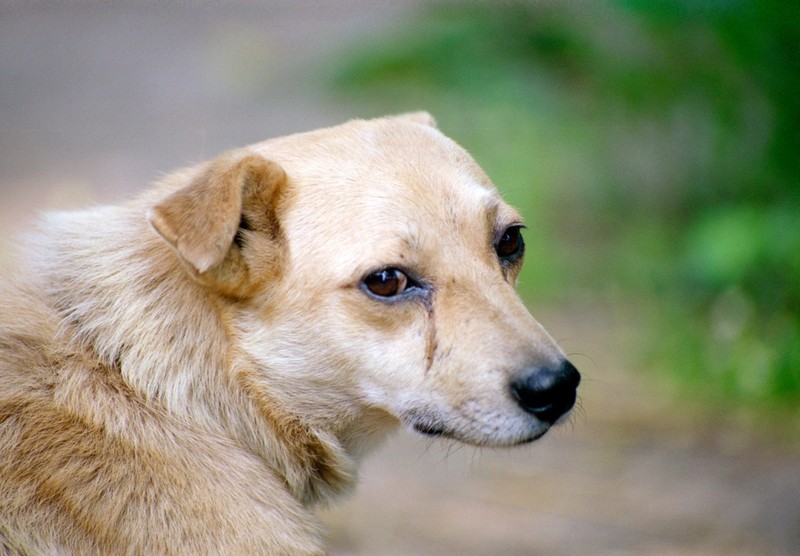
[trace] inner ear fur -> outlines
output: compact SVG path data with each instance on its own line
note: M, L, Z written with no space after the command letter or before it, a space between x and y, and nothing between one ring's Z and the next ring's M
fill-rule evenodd
M249 263L242 250L242 243L233 240L241 230L263 230L273 239L277 238L278 226L274 208L275 201L286 179L283 169L277 164L257 155L223 155L210 163L209 167L190 183L150 209L148 219L155 230L174 250L191 276L205 285L212 286L229 295L239 295L251 281ZM262 253L259 266L263 266L263 260L267 253Z

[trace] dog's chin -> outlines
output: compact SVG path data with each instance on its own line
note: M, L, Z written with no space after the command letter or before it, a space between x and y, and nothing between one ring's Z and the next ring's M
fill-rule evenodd
M543 437L550 430L549 426L542 430L533 434L514 443L513 445L523 445L531 443Z
M459 441L468 444L485 447L506 447L526 445L535 441L543 437L549 430L551 426L543 426L530 434L520 437L510 437L510 438L491 436L477 438L471 435L462 434L438 424L422 421L418 421L411 424L413 430L425 436L442 438L446 439Z

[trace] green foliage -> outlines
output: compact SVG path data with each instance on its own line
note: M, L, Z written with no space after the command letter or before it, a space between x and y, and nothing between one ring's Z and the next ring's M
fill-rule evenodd
M396 34L353 49L331 77L340 91L371 101L374 113L430 107L447 133L459 138L528 218L528 257L521 286L527 297L624 292L632 304L653 309L647 329L652 365L662 367L696 391L735 401L800 402L800 132L800 11L792 2L758 1L630 0L613 4L575 5L567 3L435 4Z

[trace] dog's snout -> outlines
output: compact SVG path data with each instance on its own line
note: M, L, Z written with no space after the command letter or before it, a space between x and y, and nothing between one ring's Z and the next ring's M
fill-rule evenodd
M511 384L511 390L512 396L523 409L540 420L549 424L553 424L573 407L577 394L577 388L580 382L580 375L576 368L566 359L559 367L539 367L529 370Z

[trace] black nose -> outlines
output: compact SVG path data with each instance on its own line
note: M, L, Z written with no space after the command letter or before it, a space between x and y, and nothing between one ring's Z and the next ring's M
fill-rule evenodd
M565 360L559 367L540 367L529 370L525 373L511 385L511 392L513 397L522 408L542 421L551 424L555 423L558 419L572 408L576 400L577 388L580 382L580 374L570 362Z

